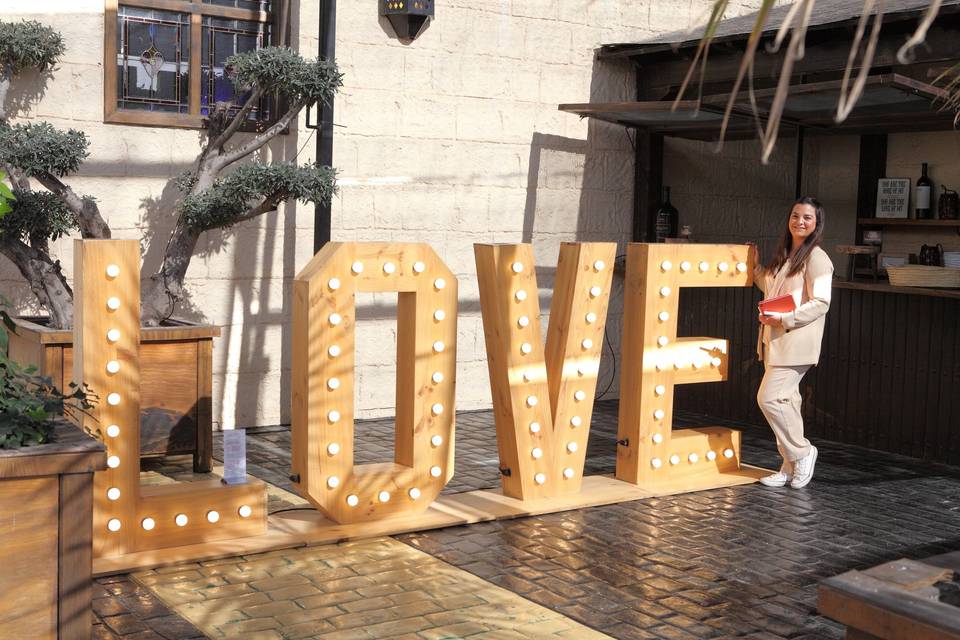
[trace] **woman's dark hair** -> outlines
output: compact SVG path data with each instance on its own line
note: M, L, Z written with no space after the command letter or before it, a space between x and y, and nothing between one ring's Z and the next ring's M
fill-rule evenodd
M825 221L825 211L822 205L816 198L809 196L804 196L794 202L788 214L786 227L774 255L766 267L771 273L775 273L787 262L793 249L792 245L793 241L789 226L790 217L796 205L809 205L815 209L816 226L812 233L808 236L797 250L793 258L788 276L792 276L804 269L810 254L815 247L819 245L822 237Z

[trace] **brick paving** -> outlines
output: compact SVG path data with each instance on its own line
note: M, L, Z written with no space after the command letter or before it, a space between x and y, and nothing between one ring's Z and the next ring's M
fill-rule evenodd
M211 638L238 638L256 640L417 638L563 638L588 640L607 638L565 616L388 537L355 542L274 552L136 573L133 580L149 587L185 618L202 629Z
M816 614L816 583L825 577L901 557L918 558L960 549L960 539L954 533L960 524L960 469L818 440L821 453L815 480L806 490L773 489L752 485L548 515L399 536L398 540L482 580L615 638L843 638L842 628ZM456 475L445 491L449 493L499 486L495 437L491 412L458 413ZM289 430L279 428L248 430L249 472L289 490ZM615 466L616 403L600 402L595 410L588 452L588 474L611 473ZM357 463L392 459L393 420L373 420L357 424ZM771 436L765 428L744 428L743 456L748 463L769 467L778 464ZM158 633L141 614L146 631L134 624L98 625L104 637L162 637L166 636L121 634L117 629ZM168 459L154 466L164 474L189 476L189 459ZM271 499L271 509L289 508L303 502L278 492ZM677 427L719 423L689 414L675 417ZM136 610L104 609L104 616L140 615Z

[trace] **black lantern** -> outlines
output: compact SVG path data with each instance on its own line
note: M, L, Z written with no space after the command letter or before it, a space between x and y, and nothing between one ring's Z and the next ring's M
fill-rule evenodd
M411 41L418 37L428 23L434 16L434 0L380 0L380 14L388 19L399 39Z

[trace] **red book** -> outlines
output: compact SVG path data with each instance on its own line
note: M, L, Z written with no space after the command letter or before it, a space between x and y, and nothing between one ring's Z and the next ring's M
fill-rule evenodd
M779 297L761 301L758 305L761 313L768 313L772 312L781 313L788 313L796 308L795 300L791 294L787 294Z

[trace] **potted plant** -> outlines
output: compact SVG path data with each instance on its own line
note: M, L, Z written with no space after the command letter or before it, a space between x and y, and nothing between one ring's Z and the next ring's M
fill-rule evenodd
M96 399L84 385L73 385L66 394L57 389L49 378L36 375L34 367L24 367L4 355L9 333L16 327L4 308L0 308L0 532L5 542L0 554L0 593L5 594L0 607L0 637L89 638L91 622L93 472L107 468L104 444L66 419L91 409Z
M195 470L208 472L212 453L212 341L220 329L169 320L186 296L185 277L197 244L212 233L225 238L237 224L272 211L289 199L313 204L329 202L334 192L334 171L330 167L286 161L250 161L267 143L286 132L305 107L331 102L342 81L334 61L305 59L282 43L228 57L223 71L236 88L231 98L212 105L202 125L203 143L193 167L173 182L181 195L170 209L158 213L170 219L157 226L172 229L155 273L145 273L141 291L143 398L141 424L141 455L193 452ZM89 142L82 130L61 130L46 122L10 122L2 100L21 71L32 69L44 74L56 64L66 49L59 33L35 21L0 22L0 167L6 167L16 200L10 213L0 220L0 252L17 267L47 317L24 319L10 347L12 357L34 364L62 390L70 380L73 307L73 292L53 251L58 238L75 232L85 239L111 238L111 230L94 197L75 192L67 178L79 171L88 153ZM276 107L273 121L259 122L250 117L267 98ZM275 16L289 16L290 0L274 0ZM274 33L287 34L285 23Z

